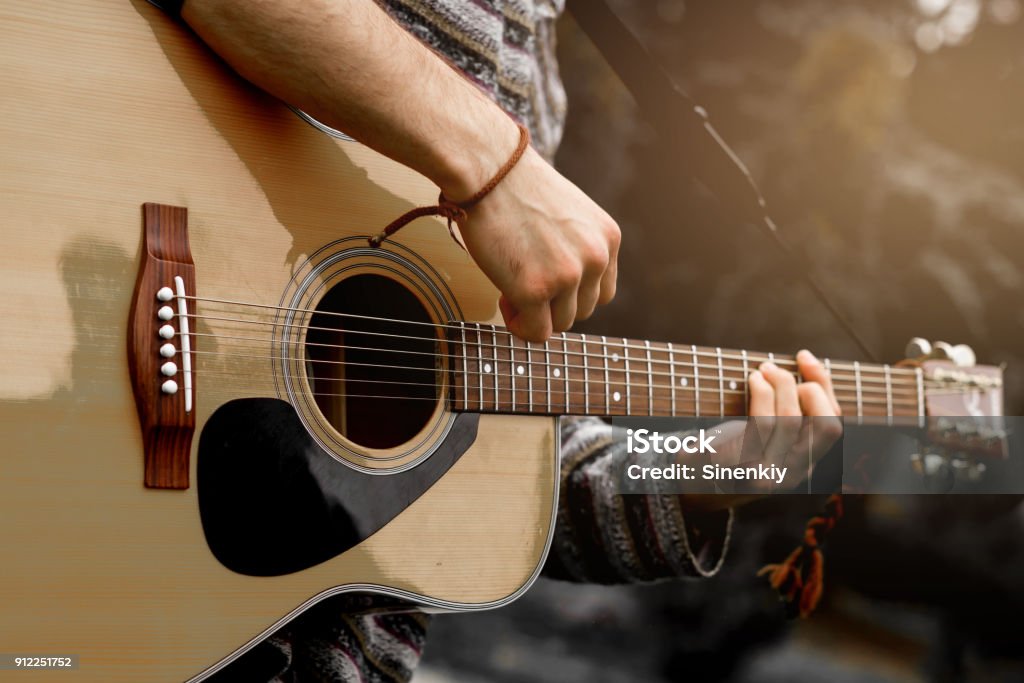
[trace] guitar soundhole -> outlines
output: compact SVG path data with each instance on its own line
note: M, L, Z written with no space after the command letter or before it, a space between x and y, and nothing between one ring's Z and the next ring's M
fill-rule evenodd
M317 306L306 337L307 369L311 392L324 418L342 435L361 446L382 449L398 446L410 440L426 426L436 408L440 391L441 375L437 367L437 328L418 298L399 283L381 275L362 274L347 278L329 290Z

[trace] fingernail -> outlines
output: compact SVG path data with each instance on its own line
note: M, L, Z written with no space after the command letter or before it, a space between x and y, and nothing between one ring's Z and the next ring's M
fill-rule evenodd
M777 367L773 362L769 361L765 361L759 366L762 371L768 371L776 369Z
M797 355L804 354L810 362L818 362L818 360L814 354L808 349L802 349Z

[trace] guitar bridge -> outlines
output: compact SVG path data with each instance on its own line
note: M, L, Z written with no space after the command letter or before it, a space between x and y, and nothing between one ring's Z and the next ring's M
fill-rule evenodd
M188 239L187 208L147 203L143 207L143 233L140 268L133 297L128 326L128 364L144 442L144 484L152 488L186 489L189 485L190 454L195 425L195 378L194 365L195 335L190 331L189 318L194 315L195 271Z

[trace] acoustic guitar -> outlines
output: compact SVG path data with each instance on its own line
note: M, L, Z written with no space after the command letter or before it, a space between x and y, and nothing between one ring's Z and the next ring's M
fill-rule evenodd
M791 356L573 334L558 335L546 344L526 344L495 326L497 292L436 221L421 220L375 250L366 238L409 207L431 203L436 191L426 180L356 143L334 138L239 79L190 33L141 0L100 1L8 0L0 7L0 46L3 321L0 337L0 653L78 657L78 666L48 679L115 682L202 680L298 613L333 594L371 593L436 610L476 610L503 606L525 592L537 575L551 538L557 501L558 415L743 415L748 371L766 357L793 368ZM847 416L923 416L931 413L1002 412L1001 370L934 358L906 367L830 361L838 395Z

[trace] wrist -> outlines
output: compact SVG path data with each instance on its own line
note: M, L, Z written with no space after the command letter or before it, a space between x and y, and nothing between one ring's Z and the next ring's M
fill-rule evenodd
M478 127L472 140L458 140L453 144L446 145L441 155L441 163L438 171L431 179L437 184L445 198L455 203L461 203L471 198L489 182L507 162L516 150L520 139L519 128L514 121L502 112L498 112L501 121L494 121L498 125Z

